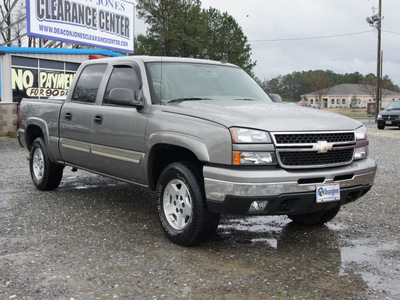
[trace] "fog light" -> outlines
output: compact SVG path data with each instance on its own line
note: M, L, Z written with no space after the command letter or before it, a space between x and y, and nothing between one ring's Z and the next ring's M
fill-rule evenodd
M266 207L268 203L268 201L253 201L250 206L249 211L250 212L256 212L263 211Z
M355 149L354 158L355 160L359 159L363 159L368 157L369 153L369 148L367 145L366 147L362 147L358 148Z

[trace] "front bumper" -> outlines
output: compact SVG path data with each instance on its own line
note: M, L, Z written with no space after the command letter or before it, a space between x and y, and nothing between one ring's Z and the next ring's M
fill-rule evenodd
M205 190L208 208L212 212L234 214L249 214L250 204L254 201L268 201L268 204L264 210L256 213L269 215L284 214L295 214L308 213L327 209L351 202L364 195L373 185L377 166L373 159L365 159L354 162L350 165L341 167L307 170L287 170L281 169L259 170L234 169L209 166L205 166L203 170L205 181ZM316 204L316 187L329 184L340 184L341 196L341 201Z
M390 120L386 120L382 118L378 118L377 120L377 124L379 125L390 126L400 126L400 118Z

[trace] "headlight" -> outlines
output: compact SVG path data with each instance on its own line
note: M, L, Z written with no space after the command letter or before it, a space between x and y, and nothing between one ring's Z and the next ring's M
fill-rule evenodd
M365 127L363 126L359 128L355 131L356 139L357 141L362 140L366 140L368 138L367 133L367 131Z
M275 154L271 152L245 152L233 151L233 164L236 165L275 165L276 161Z
M272 144L272 141L268 132L264 131L245 128L232 127L230 130L233 144L249 144L247 145L235 145L232 154L232 161L233 165L276 165L277 162L276 157L274 152L268 152L260 150L259 149L255 150L253 144ZM256 148L260 148L258 145Z
M239 128L231 127L230 130L232 138L232 142L235 143L271 143L271 139L268 133L264 131L250 129L244 128Z
M380 114L379 113L378 118L382 118L382 115Z

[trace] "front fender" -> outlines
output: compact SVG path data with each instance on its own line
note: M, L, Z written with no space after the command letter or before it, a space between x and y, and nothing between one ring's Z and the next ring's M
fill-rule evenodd
M146 154L144 158L144 170L145 176L151 189L155 188L155 183L158 179L153 178L154 172L153 163L154 156L152 155L153 151L159 147L157 146L165 146L167 145L185 149L193 154L199 161L206 162L210 162L210 157L205 143L200 139L196 137L183 133L161 131L151 134L148 139L146 150ZM168 163L168 160L161 163Z
M197 137L182 133L170 132L157 132L150 135L148 140L146 153L149 153L154 146L158 144L167 144L180 147L185 148L191 151L200 161L205 162L209 162L210 158L207 147L203 141Z

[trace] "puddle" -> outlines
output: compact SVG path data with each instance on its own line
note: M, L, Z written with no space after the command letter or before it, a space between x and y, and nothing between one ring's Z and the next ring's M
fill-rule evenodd
M219 227L223 234L230 235L234 231L238 231L251 234L257 233L257 234L273 236L272 238L263 236L250 239L250 243L264 243L276 249L277 247L278 241L281 237L282 233L291 222L291 220L285 216L253 216L255 217L236 218L222 221ZM332 222L325 225L328 230L335 232L344 230L348 228L346 225ZM313 227L304 227L304 229L310 229Z
M278 240L276 239L261 238L251 239L252 244L253 243L261 243L266 244L275 249L279 248L278 247Z
M233 230L250 232L255 233L261 233L274 231L277 232L282 230L284 226L290 223L290 219L285 217L273 216L254 216L256 217L251 217L234 219L226 220L219 225L219 229L229 230Z
M319 251L330 253L326 262L328 266L334 260L337 267L338 277L357 275L361 277L371 291L385 294L390 298L396 296L400 297L400 259L398 261L400 245L395 241L387 243L365 239L354 239L344 238L341 233L350 227L340 223L332 222L320 227L303 227L295 225L285 216L258 216L256 217L235 218L222 220L219 227L225 237L236 236L238 244L244 241L250 244L262 244L287 257L288 253L284 250L291 247L293 255L308 254L307 250L317 245L324 246ZM340 240L351 246L340 247Z
M351 271L361 275L363 279L371 289L382 291L390 291L390 294L400 296L400 261L392 258L386 258L387 256L394 255L398 255L400 246L397 242L385 243L374 243L368 240L350 240L353 245L352 247L341 247L342 264L340 274L346 274ZM354 270L354 264L356 264L356 270Z
M90 175L84 174L86 175L74 175L64 176L61 188L64 188L82 190L99 188L108 187L112 187L124 184L124 183L115 180L100 176L96 175L88 174Z

